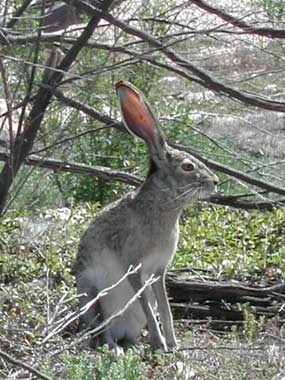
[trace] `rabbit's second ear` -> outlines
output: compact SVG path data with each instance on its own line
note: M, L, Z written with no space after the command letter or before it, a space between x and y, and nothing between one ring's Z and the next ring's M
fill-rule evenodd
M166 146L165 140L155 117L149 105L140 92L132 85L123 81L121 81L116 84L116 88L119 100L121 113L124 123L129 131L145 141L149 147L152 158L162 160L165 158Z

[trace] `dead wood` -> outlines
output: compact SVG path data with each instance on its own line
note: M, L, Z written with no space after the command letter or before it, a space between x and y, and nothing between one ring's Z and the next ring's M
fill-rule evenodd
M273 283L267 284L252 284L235 281L224 281L205 278L202 276L193 275L191 271L169 271L166 277L166 284L173 314L175 319L199 320L208 321L208 323L225 327L234 324L240 324L244 319L244 310L250 308L251 312L255 315L258 320L262 315L267 319L269 318L278 317L280 322L285 321L285 283L281 281L277 280Z

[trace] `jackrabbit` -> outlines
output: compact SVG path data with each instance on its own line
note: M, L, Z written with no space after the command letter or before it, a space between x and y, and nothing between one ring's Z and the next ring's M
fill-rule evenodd
M100 337L100 344L106 343L111 347L137 344L137 340L143 328L148 327L150 343L153 349L161 348L165 350L174 348L176 344L172 318L165 287L165 274L168 265L171 261L176 250L179 233L179 217L184 206L197 200L206 198L214 191L217 178L204 164L184 151L176 150L168 146L156 119L148 103L137 89L127 82L121 81L116 84L122 119L127 129L146 143L150 159L150 166L147 178L139 188L103 210L95 219L84 234L80 242L77 260L77 292L84 295L80 297L80 305L83 306L95 297L99 292L117 282L131 268L141 264L140 272L129 276L116 287L111 290L83 315L83 322L89 326L94 327L115 313L122 309L153 273L159 279L146 289L139 298L120 316L112 320ZM156 316L156 306L162 326L163 337Z

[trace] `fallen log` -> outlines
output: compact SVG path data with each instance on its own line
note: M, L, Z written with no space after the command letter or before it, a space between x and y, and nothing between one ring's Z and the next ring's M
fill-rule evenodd
M166 278L166 285L174 318L193 321L198 320L208 321L211 325L228 326L235 324L240 324L244 319L246 309L253 313L258 320L262 316L267 319L277 317L280 322L285 320L285 283L279 280L269 284L255 284L253 285L236 281L225 281L205 278L203 275L194 275L189 271L168 271Z

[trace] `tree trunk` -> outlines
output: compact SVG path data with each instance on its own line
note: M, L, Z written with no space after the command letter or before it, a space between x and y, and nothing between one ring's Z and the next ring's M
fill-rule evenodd
M3 214L8 195L9 190L14 179L32 147L52 96L52 92L41 86L33 103L33 106L28 118L23 132L17 136L13 145L10 156L5 163L1 173L0 174L0 215ZM101 3L100 10L95 11L93 15L80 37L79 37L63 59L56 71L47 70L43 75L43 80L42 82L54 89L58 86L61 81L64 74L70 67L88 40L92 35L100 20L103 13L109 8L113 1L114 0L106 0Z

